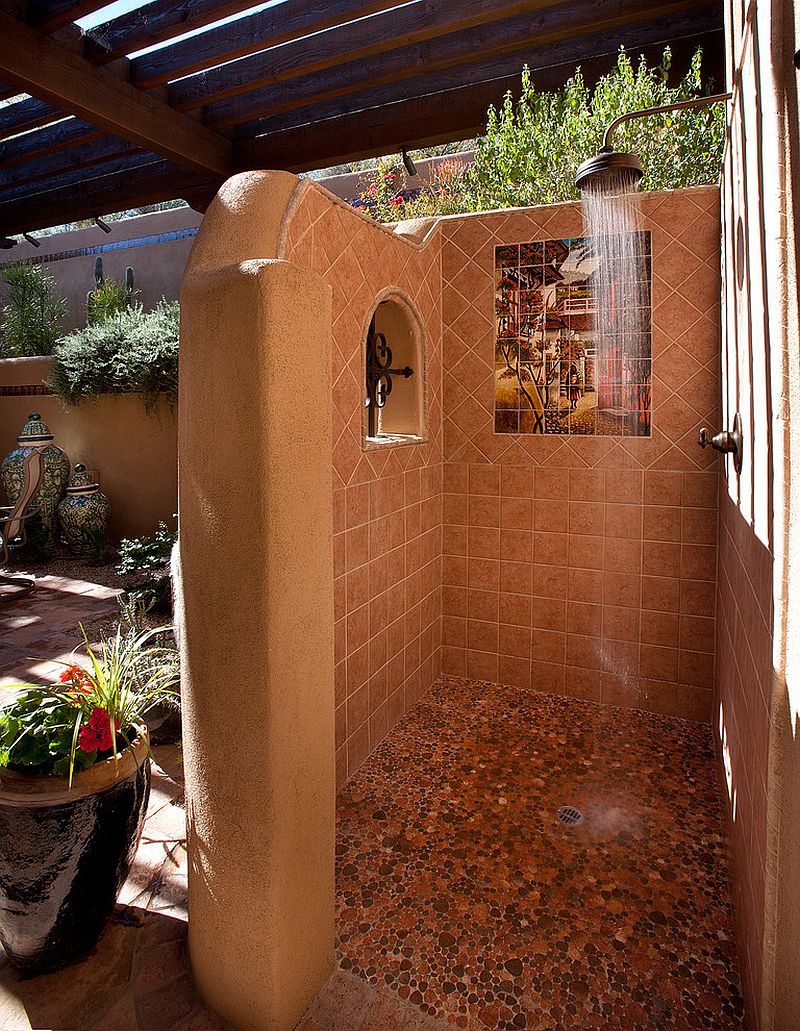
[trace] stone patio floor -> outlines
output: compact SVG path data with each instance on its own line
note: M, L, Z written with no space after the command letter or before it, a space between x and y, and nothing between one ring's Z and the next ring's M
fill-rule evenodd
M742 1028L742 1015L713 756L708 728L689 722L445 677L399 725L341 791L337 817L337 968L297 1031L434 1031L449 1028L559 1031ZM220 1030L227 1025L206 1008L193 987L187 956L187 885L181 754L178 745L155 747L152 790L142 843L112 919L91 956L64 971L25 979L0 956L0 1029ZM5 649L4 677L47 676L48 667L25 657L73 650L69 628L114 606L113 591L46 577L40 592L0 609ZM554 816L560 803L580 808L584 822L568 828Z
M81 640L74 632L79 623L85 623L119 612L116 590L104 586L57 576L36 577L36 590L22 599L10 601L0 600L0 686L20 681L29 682L51 681L60 670L58 661L68 661Z

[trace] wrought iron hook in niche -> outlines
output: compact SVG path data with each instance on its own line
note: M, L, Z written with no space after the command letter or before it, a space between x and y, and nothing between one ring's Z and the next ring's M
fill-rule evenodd
M384 334L376 331L374 317L368 332L366 359L366 383L367 395L365 403L368 411L368 437L378 436L378 413L385 405L388 397L392 390L392 376L400 376L407 378L414 374L410 365L403 368L391 368L393 356Z

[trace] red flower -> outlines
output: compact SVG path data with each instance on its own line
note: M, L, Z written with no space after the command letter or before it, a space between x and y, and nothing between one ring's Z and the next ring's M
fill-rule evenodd
M394 197L391 201L392 206L398 206L404 204L404 198L399 194Z
M73 665L62 671L59 678L61 683L67 684L68 683L72 684L74 694L82 693L87 694L91 692L92 684L85 669L77 665Z
M81 729L79 735L79 747L84 751L88 752L96 750L105 751L112 749L112 740L109 715L106 709L98 707L94 707L88 722ZM114 719L115 732L119 729L118 720Z
M394 181L395 177L394 173L389 172L384 175L384 180L388 182Z

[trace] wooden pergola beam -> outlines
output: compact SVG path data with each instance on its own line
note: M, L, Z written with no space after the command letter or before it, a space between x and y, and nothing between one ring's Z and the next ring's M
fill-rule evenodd
M0 108L0 139L19 133L43 126L63 117L64 113L51 105L35 98L29 98Z
M0 76L21 90L159 155L184 167L209 175L227 175L232 167L232 149L230 141L206 128L153 97L141 92L104 69L95 68L84 58L67 50L46 36L5 13L0 11Z
M95 63L101 64L154 44L202 27L245 10L253 6L253 0L186 0L178 4L173 0L152 0L152 1L89 29L84 37L85 55Z
M90 172L79 162L67 165L55 175L48 176L45 182L31 182L27 179L5 188L2 193L2 203L16 203L41 194L80 184L82 190L92 178L110 176L119 173L126 176L134 176L141 170L161 162L158 156L137 149L132 151L128 147L128 152L117 153L94 165Z
M497 105L508 91L518 96L521 76L517 74L469 84L463 86L338 115L310 124L298 125L239 142L238 158L243 168L282 168L296 172L397 152L403 145L410 149L461 139L479 132L485 125L486 111L490 103ZM686 70L697 45L702 45L721 59L724 52L721 29L672 43L673 67L677 76ZM541 89L557 89L574 73L574 61L532 69L534 83ZM582 74L590 85L607 72L615 60L617 51L607 41L604 48L582 62ZM660 58L664 41L636 48L650 62Z
M108 0L30 0L27 6L27 21L44 32L53 32L62 27L106 6Z
M135 177L127 170L86 178L79 191L72 185L65 185L41 191L26 198L6 201L0 192L0 235L8 236L153 203L178 198L191 199L200 195L207 203L222 181L182 169L167 161L157 160L151 164L137 169Z
M276 46L396 7L400 0L303 0L294 0L241 18L225 25L209 29L196 37L176 42L171 46L131 60L130 80L140 88L150 88L176 78ZM470 0L469 6L485 0ZM519 0L514 0L508 7L517 6Z
M51 181L74 170L91 168L106 161L143 152L139 151L130 144L113 136L103 136L31 160L4 170L2 176L4 191L23 185L32 184L31 193L42 188L42 180Z
M676 0L663 4L666 20L642 19L641 13L622 0L594 0L578 4L570 3L493 23L386 51L369 61L358 59L296 80L285 78L266 86L207 105L204 109L204 123L214 128L267 118L295 108L324 103L332 99L402 83L398 99L402 99L404 89L416 94L421 91L411 88L409 80L429 79L433 90L447 87L437 83L437 76L450 69L483 66L493 58L498 64L497 75L504 74L510 64L541 63L543 54L550 65L571 59L578 63L596 52L598 34L613 28L617 45L639 46L664 37L665 30L674 38L721 26L718 9L711 5L696 11L694 0ZM175 85L176 91L185 89L183 80ZM492 75L478 69L479 78Z
M65 150L102 136L102 131L89 123L72 117L63 120L34 132L0 142L0 169L12 167L28 162L36 158ZM0 175L0 181L4 181L5 177Z
M370 67L389 53L409 49L412 45L435 39L444 47L463 36L469 37L478 28L497 29L513 20L518 32L541 30L548 15L559 10L572 9L572 21L578 20L592 5L591 0L567 3L562 0L519 0L513 4L505 0L475 0L466 6L462 0L422 0L416 3L344 25L276 47L271 48L178 81L170 86L170 103L183 110L292 79L302 79L323 70L358 62Z

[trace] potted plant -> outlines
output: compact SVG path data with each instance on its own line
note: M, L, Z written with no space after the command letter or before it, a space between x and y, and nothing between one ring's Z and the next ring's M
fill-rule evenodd
M179 678L177 651L151 644L155 631L143 634L118 630L116 636L102 642L96 652L84 637L88 660L82 665L65 663L57 685L13 685L23 692L0 712L0 939L12 963L29 973L58 969L84 956L99 938L127 876L139 842L150 790L149 738L141 715L158 700L176 697L172 688Z

